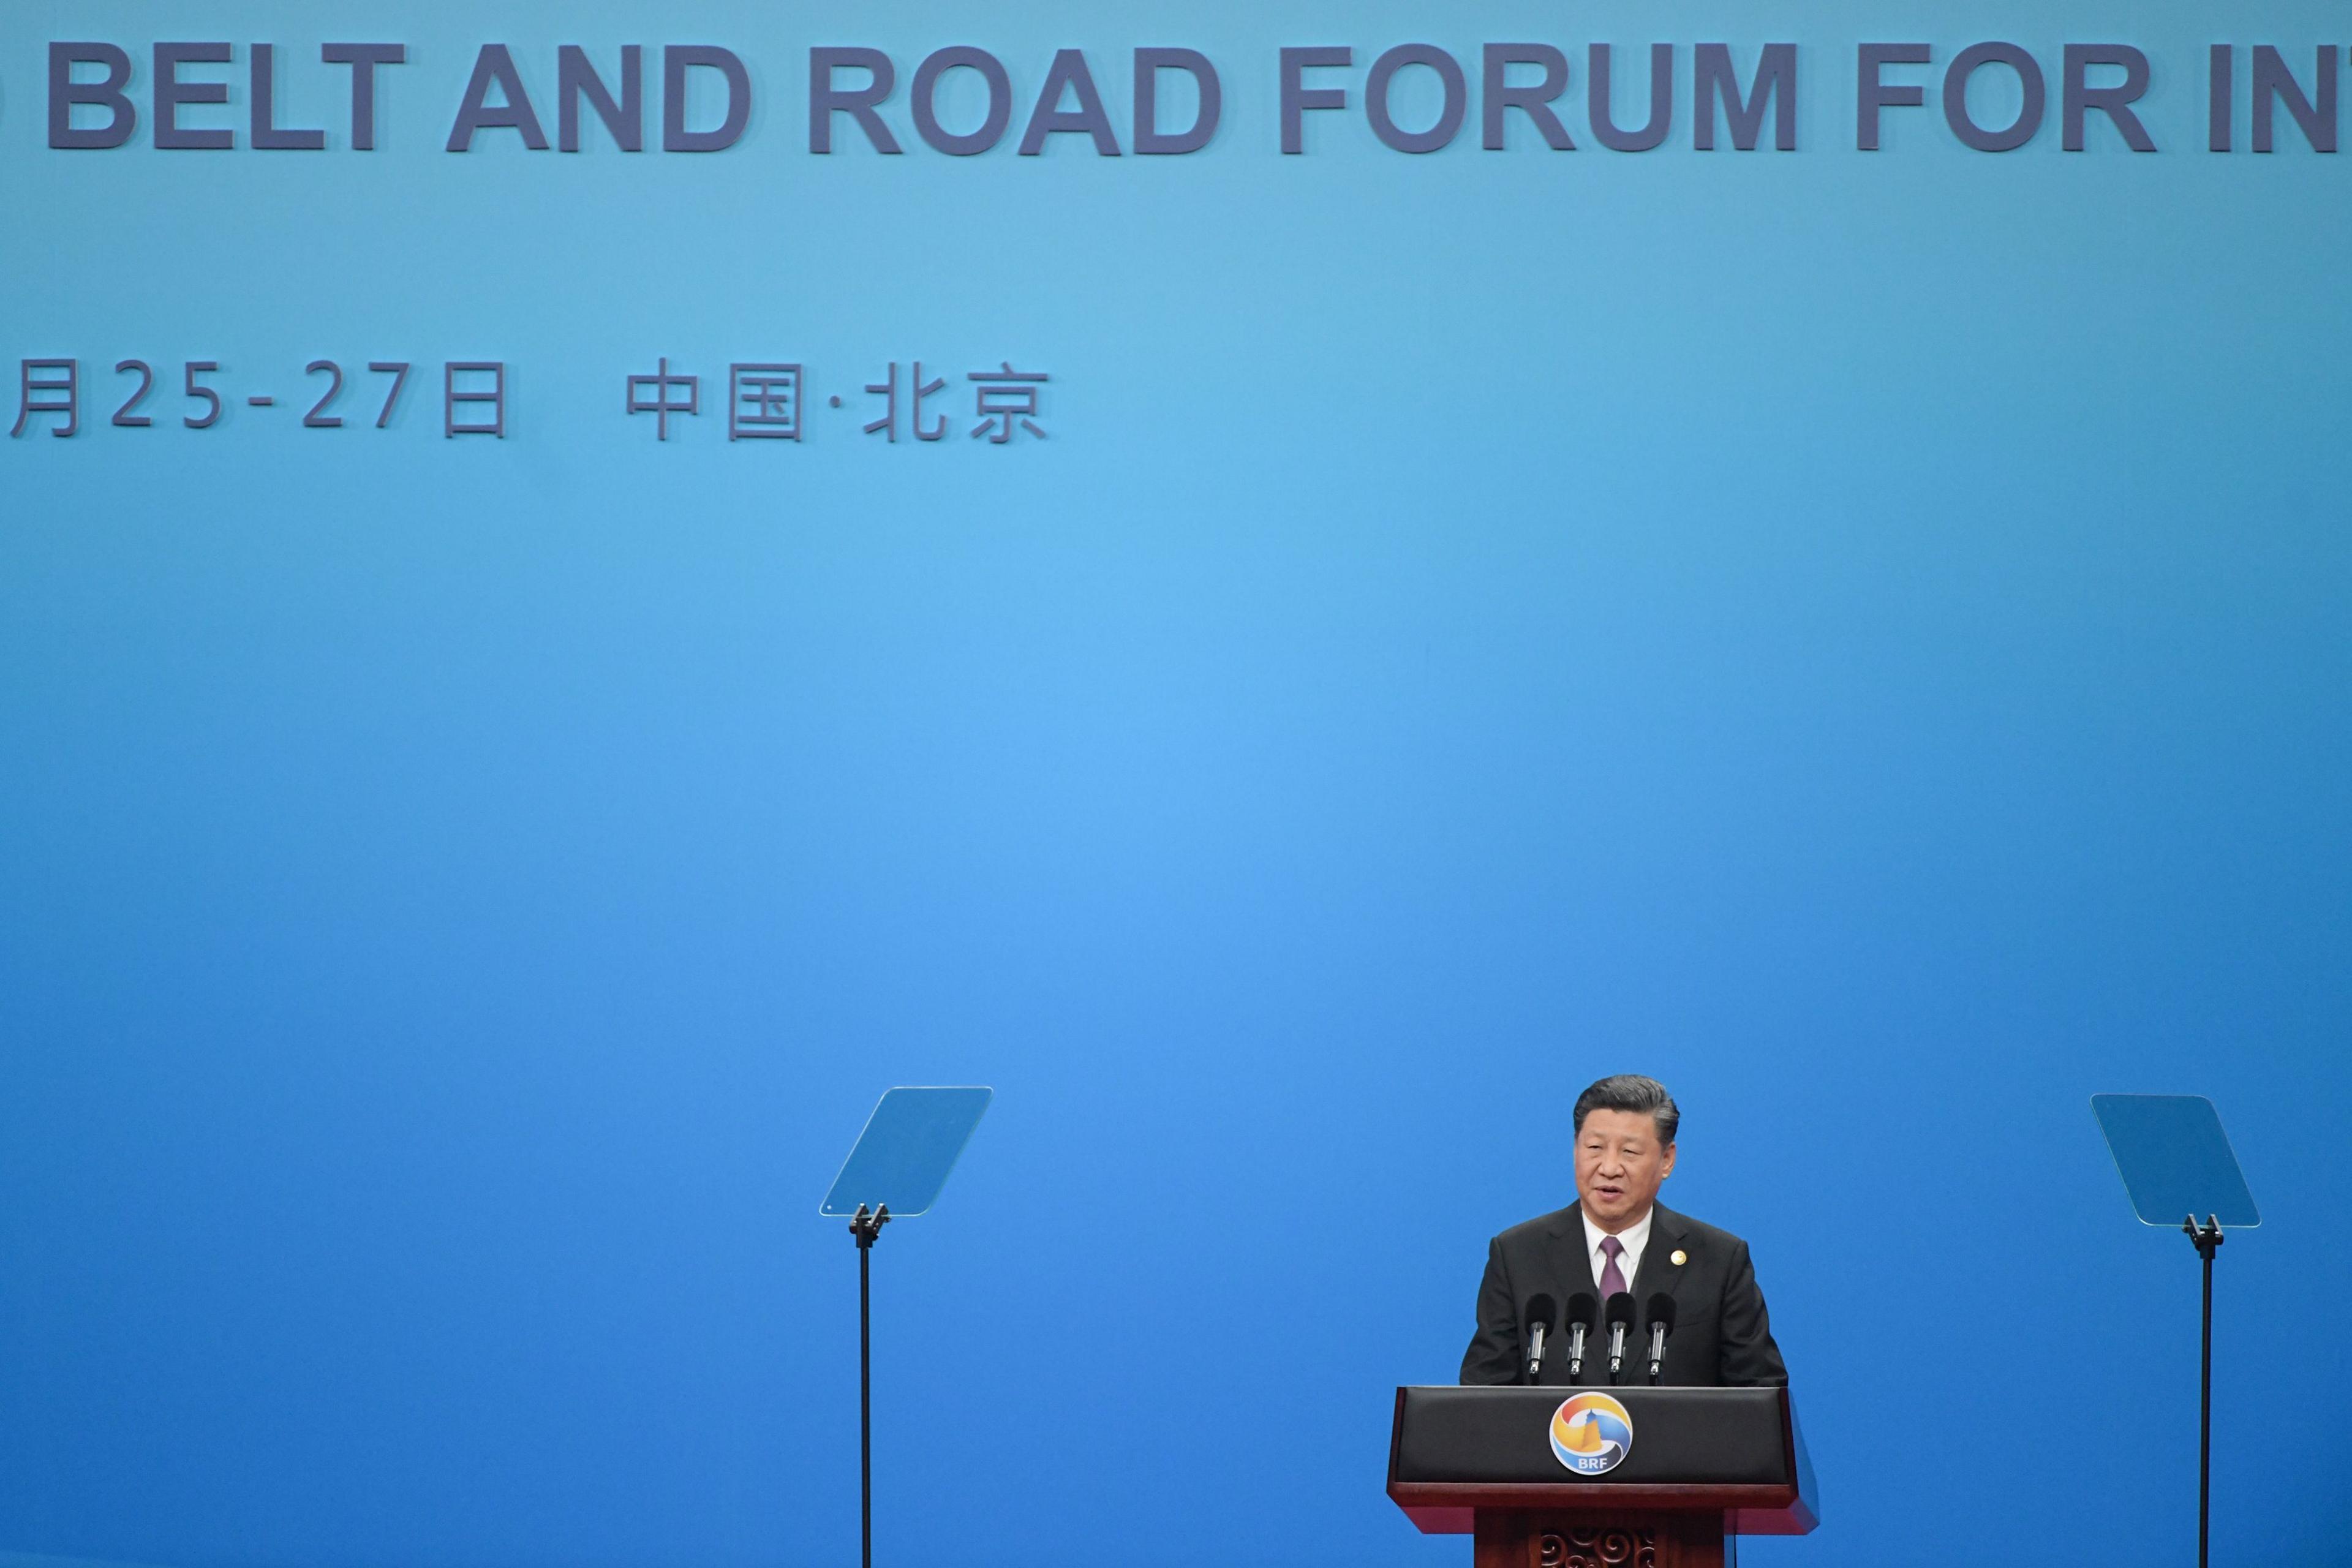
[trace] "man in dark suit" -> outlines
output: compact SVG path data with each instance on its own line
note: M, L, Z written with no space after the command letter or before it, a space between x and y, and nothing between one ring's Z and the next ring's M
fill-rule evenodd
M1664 1086L1646 1077L1622 1075L1600 1079L1580 1096L1574 1107L1576 1205L1520 1224L1493 1238L1478 1300L1477 1325L1459 1373L1464 1385L1528 1383L1526 1327L1530 1299L1546 1295L1562 1310L1580 1293L1601 1304L1620 1290L1632 1294L1637 1309L1619 1383L1647 1384L1648 1301L1661 1292L1675 1302L1660 1379L1665 1384L1749 1386L1786 1384L1787 1377L1743 1239L1659 1205L1655 1194L1675 1164L1678 1110ZM1536 1382L1548 1385L1609 1384L1605 1326L1596 1310L1593 1338L1577 1378L1569 1377L1568 1337L1554 1321Z

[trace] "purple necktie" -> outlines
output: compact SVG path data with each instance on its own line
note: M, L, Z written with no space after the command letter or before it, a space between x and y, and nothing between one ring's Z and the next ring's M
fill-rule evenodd
M1627 1289L1626 1282L1617 1261L1624 1250L1617 1237L1604 1237L1600 1248L1607 1261L1599 1282L1600 1291L1604 1300Z

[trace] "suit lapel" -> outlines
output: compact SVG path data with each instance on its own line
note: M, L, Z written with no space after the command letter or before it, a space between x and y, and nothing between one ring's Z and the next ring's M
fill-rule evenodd
M1675 1299L1678 1311L1681 1305L1678 1288L1686 1268L1672 1260L1678 1251L1687 1258L1688 1227L1683 1217L1662 1205L1654 1205L1650 1237L1631 1289L1638 1305L1646 1303L1649 1294L1662 1290ZM1642 1309L1646 1327L1646 1308Z
M1575 1294L1591 1293L1596 1302L1595 1325L1598 1330L1600 1300L1579 1205L1570 1206L1549 1216L1546 1235L1553 1244L1551 1258L1556 1277L1549 1282L1563 1310ZM1605 1381L1605 1358L1599 1350L1606 1335L1598 1332L1590 1340L1579 1384L1587 1384ZM1564 1343L1559 1366L1563 1375L1566 1368Z
M1597 1281L1593 1274L1580 1207L1573 1206L1556 1213L1547 1231L1569 1259L1561 1264L1562 1276L1559 1282L1571 1294L1580 1291L1591 1291L1599 1300Z

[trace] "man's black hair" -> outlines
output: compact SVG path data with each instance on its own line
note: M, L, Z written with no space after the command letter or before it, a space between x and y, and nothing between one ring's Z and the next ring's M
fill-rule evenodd
M1663 1146L1675 1142L1679 1121L1678 1107L1663 1084L1643 1075L1620 1074L1601 1079L1585 1089L1576 1100L1573 1115L1574 1130L1579 1133L1588 1114L1596 1109L1652 1114Z

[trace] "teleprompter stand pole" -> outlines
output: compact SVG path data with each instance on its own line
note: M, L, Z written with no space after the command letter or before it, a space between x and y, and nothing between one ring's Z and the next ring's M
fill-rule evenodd
M872 1568L871 1519L870 1302L870 1253L882 1227L891 1218L886 1203L870 1211L862 1202L848 1225L858 1249L860 1279L861 1535L862 1545L861 1568ZM2210 1257L2209 1253L2208 1304L2210 1326Z
M2212 1302L2214 1257L2224 1237L2217 1217L2210 1215L2201 1226L2191 1213L2184 1221L2183 1229L2195 1246L2202 1260L2202 1340L2200 1382L2200 1472L2199 1568L2208 1568L2210 1507Z

